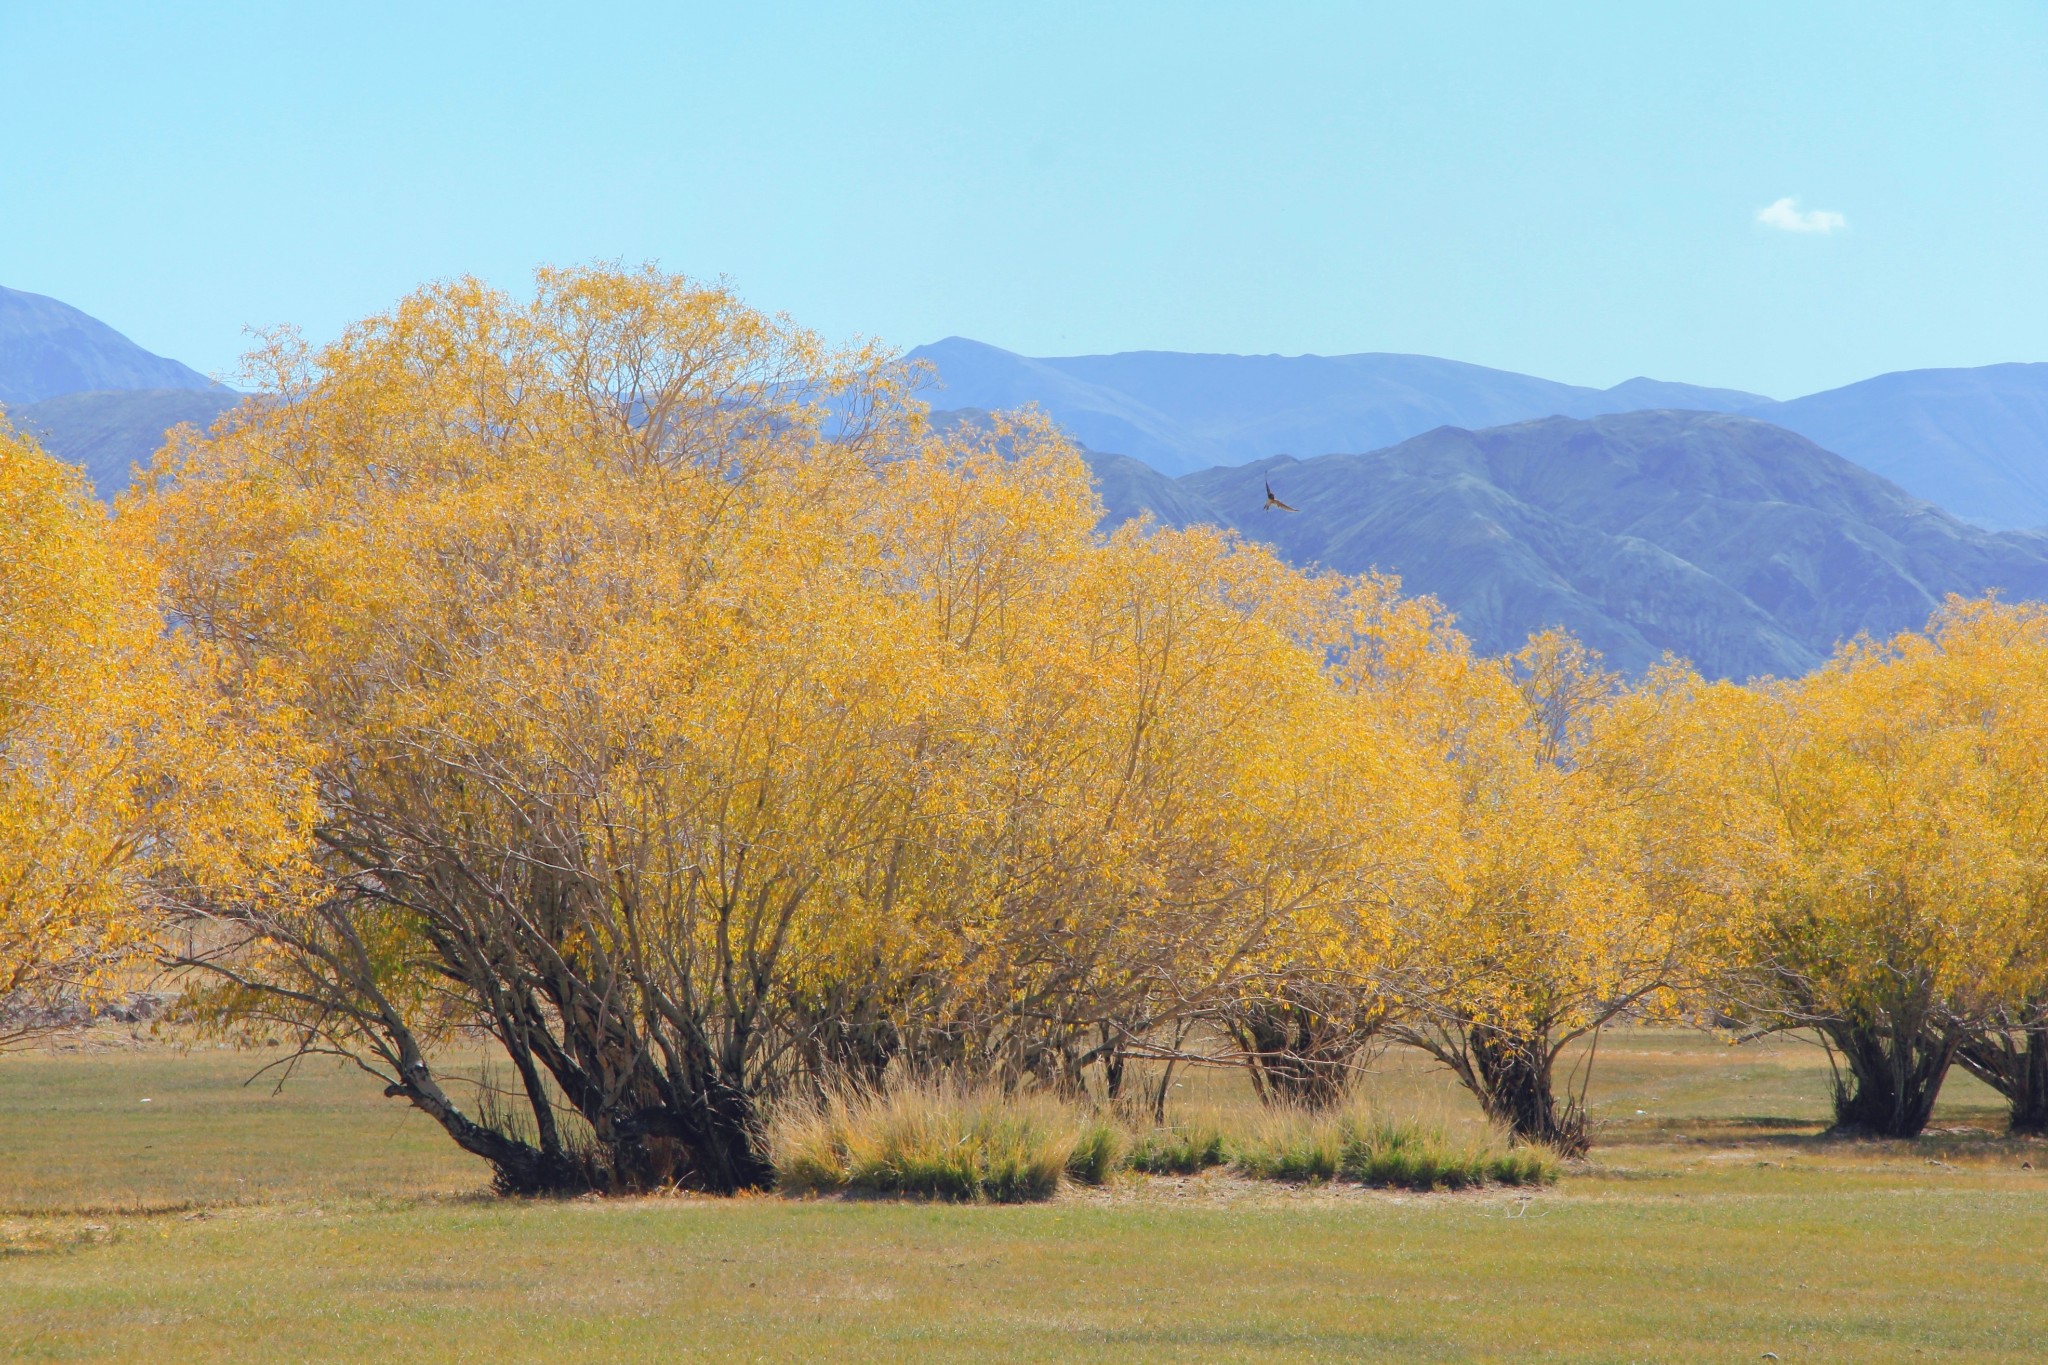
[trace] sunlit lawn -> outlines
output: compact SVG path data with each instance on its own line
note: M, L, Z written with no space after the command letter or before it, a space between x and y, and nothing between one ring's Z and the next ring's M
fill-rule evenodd
M1995 1097L1958 1076L1927 1139L1911 1144L1838 1143L1818 1138L1829 1092L1822 1054L1790 1040L1732 1049L1700 1034L1609 1032L1591 1094L1604 1128L1592 1162L1546 1193L1413 1196L1261 1186L1225 1177L1140 1180L1023 1209L775 1199L504 1202L483 1195L484 1171L364 1078L326 1064L302 1069L281 1092L238 1083L266 1059L245 1053L155 1047L26 1053L0 1060L0 1351L9 1358L177 1361L747 1358L1622 1360L2038 1360L2048 1353L2048 1170L2048 1147L1998 1139ZM1469 1123L1468 1106L1411 1055L1383 1058L1371 1083L1380 1108ZM1244 1103L1235 1078L1195 1073L1174 1094L1185 1111Z

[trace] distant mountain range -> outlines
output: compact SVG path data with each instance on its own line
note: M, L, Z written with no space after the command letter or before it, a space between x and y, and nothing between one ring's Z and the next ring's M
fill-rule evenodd
M1430 357L1387 354L1281 357L1142 352L1033 359L957 336L911 352L934 371L933 406L990 410L1035 402L1089 449L1128 455L1172 476L1289 453L1299 457L1381 449L1443 425L1480 429L1546 416L1587 417L1650 409L1745 413L1799 433L1965 519L1996 529L2048 526L2048 363L1902 372L1782 403L1753 393L1638 378L1602 391Z
M1882 635L1921 624L1945 593L1999 590L2010 598L2048 598L2048 536L2009 528L2048 525L2048 363L1897 373L1782 403L1755 394L1638 378L1602 391L1418 355L1286 357L1147 353L1033 359L955 337L911 353L935 371L935 422L978 422L984 409L1039 404L1083 446L1112 523L1147 514L1168 525L1216 522L1268 543L1296 564L1397 572L1411 591L1437 595L1485 651L1510 650L1541 626L1566 625L1630 672L1674 652L1716 677L1804 673L1858 631ZM103 496L113 496L177 423L207 424L242 397L175 361L153 355L77 309L43 297L0 288L0 402L10 419L89 471ZM1261 511L1267 478L1299 513Z
M215 386L205 389L178 388L92 391L66 394L7 410L11 422L35 435L44 448L83 467L101 497L110 499L128 485L132 466L146 463L172 428L185 422L203 430L222 412L239 402L244 395Z
M2048 363L1897 372L1786 402L1746 411L1800 434L1964 518L1989 528L2048 527Z
M11 409L62 395L93 391L148 389L209 390L221 386L179 362L150 353L103 323L66 304L44 296L0 287L0 404Z
M1113 523L1147 512L1164 524L1220 523L1273 546L1289 561L1353 572L1375 569L1399 573L1407 590L1439 597L1483 651L1512 651L1535 629L1561 624L1632 673L1674 653L1716 677L1802 674L1821 662L1836 644L1865 631L1881 636L1922 625L1945 595L1998 589L2009 599L2048 598L2048 535L1989 531L1966 523L1804 438L1763 421L1734 414L1647 410L1585 419L1552 417L1476 431L1446 426L1373 453L1274 458L1171 478L1123 455L1088 454ZM1265 481L1299 512L1264 510Z
M151 353L96 319L53 298L0 287L0 403L12 423L32 433L49 450L84 467L102 496L111 496L127 485L131 464L146 461L161 443L167 430L183 422L203 426L243 396L178 362Z
M908 359L930 364L938 385L928 398L935 408L1003 409L1036 402L1086 448L1132 456L1171 476L1283 454L1303 455L1376 450L1439 426L1488 427L1536 416L1589 416L1654 407L1728 411L1771 402L1759 395L1637 378L1608 390L1590 389L1449 360L1398 354L1280 357L1143 352L1035 359L955 336L910 352Z

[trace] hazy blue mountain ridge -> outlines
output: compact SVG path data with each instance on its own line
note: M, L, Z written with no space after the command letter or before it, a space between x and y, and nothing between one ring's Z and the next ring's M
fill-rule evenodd
M1896 372L1785 402L1745 409L1757 416L1797 432L1963 517L1994 528L2048 527L2048 363L2014 363L1966 369L1936 369Z
M927 397L935 408L998 409L1036 402L1088 448L1130 455L1172 475L1254 460L1278 453L1311 454L1379 449L1444 424L1480 428L1546 415L1586 416L1653 406L1726 410L1771 402L1757 395L1638 378L1604 391L1434 357L1375 353L1341 356L1248 356L1152 352L1049 358L1025 357L956 336L911 352L909 359L930 363L938 381Z
M147 462L173 427L188 423L203 430L222 412L238 403L244 395L218 387L206 390L182 389L113 390L67 394L7 410L10 421L34 435L48 451L83 467L100 497L110 500L128 486L132 466Z
M1782 403L1739 392L1638 378L1602 391L1422 356L1248 357L1147 352L1034 360L954 337L916 352L945 382L930 392L938 424L983 420L985 409L1037 403L1083 445L1112 523L1148 514L1168 526L1215 521L1272 544L1293 563L1398 572L1410 590L1440 597L1484 651L1512 650L1534 628L1565 625L1631 672L1674 652L1716 677L1803 673L1843 639L1919 626L1949 591L2048 599L2048 535L1987 532L1942 508L2005 525L2048 523L2048 364L1905 372ZM55 452L84 466L108 497L181 421L203 426L241 398L51 299L0 290L0 404ZM1300 513L1261 511L1267 476Z
M1670 652L1719 677L1803 674L1860 631L1882 636L1923 624L1945 595L1999 589L2010 598L2048 598L2048 537L1974 527L1795 434L1741 415L1651 410L1586 419L1548 418L1477 431L1445 427L1372 453L1271 459L1174 478L1090 453L1115 522L1155 506L1162 522L1186 524L1193 499L1217 522L1273 546L1291 562L1353 572L1374 569L1398 573L1409 591L1438 596L1485 652L1514 649L1535 628L1570 628L1624 669L1637 673ZM1298 514L1261 509L1268 478Z
M220 386L185 365L147 351L102 322L62 302L44 296L0 287L0 403L11 408L71 393L128 389L214 389Z
M2001 530L2048 525L2048 363L1900 372L1784 403L1739 391L1638 378L1601 390L1428 357L1387 354L1282 357L1136 352L1115 355L1030 358L955 336L910 353L931 365L937 381L928 396L935 407L1001 408L1034 401L1088 448L1129 455L1173 476L1287 453L1302 456L1381 449L1446 424L1475 430L1549 416L1584 418L1628 411L1666 409L1747 413L1798 433L1968 520Z

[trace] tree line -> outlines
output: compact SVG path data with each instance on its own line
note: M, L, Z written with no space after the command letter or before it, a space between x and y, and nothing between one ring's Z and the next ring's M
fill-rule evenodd
M110 518L72 470L0 428L0 987L14 1004L105 989L138 953L177 968L195 1019L351 1059L489 1163L507 1191L766 1185L765 1108L781 1096L907 1072L1163 1103L1173 1065L1239 1064L1273 1104L1331 1106L1382 1042L1425 1048L1518 1138L1584 1150L1583 1087L1556 1075L1563 1050L1624 1017L1817 1031L1839 1063L1836 1117L1845 1130L1915 1134L1956 1064L2005 1095L2016 1130L2048 1131L2048 610L1954 599L1919 633L1851 643L1806 679L1710 683L1677 661L1627 681L1559 631L1504 659L1476 655L1441 608L1384 577L1303 572L1220 530L1130 525L1106 533L1085 465L1039 415L936 431L904 370L879 346L835 347L716 288L642 269L542 270L527 301L467 280L424 289L317 350L280 331L251 356L254 399L207 432L175 434ZM436 1067L451 1043L482 1036L504 1054L507 1084L479 1095Z

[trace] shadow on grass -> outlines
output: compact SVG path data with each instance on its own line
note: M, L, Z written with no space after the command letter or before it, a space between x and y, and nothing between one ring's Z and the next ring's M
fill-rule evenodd
M31 1205L0 1207L0 1218L27 1219L52 1218L125 1218L147 1219L181 1215L208 1209L226 1209L246 1206L227 1201L210 1202L191 1200L152 1201L139 1200L132 1202L52 1206Z
M1837 1132L1822 1122L1765 1115L1704 1119L1645 1119L1606 1122L1595 1133L1595 1148L1667 1148L1676 1151L1701 1147L1783 1156L1796 1155L1916 1159L1938 1164L1954 1158L1981 1161L2002 1158L2048 1167L2048 1138L2007 1133L2001 1114L1989 1113L1958 1122L1953 1118L1911 1138L1882 1138Z
M1770 1116L1738 1116L1707 1119L1672 1118L1609 1120L1596 1123L1593 1134L1594 1147L1669 1147L1762 1145L1812 1141L1826 1136L1826 1125L1811 1120Z

